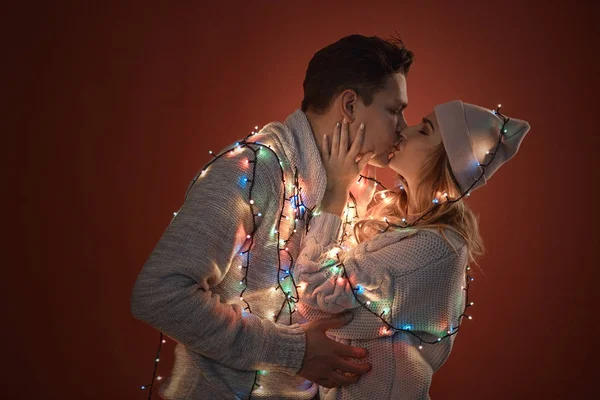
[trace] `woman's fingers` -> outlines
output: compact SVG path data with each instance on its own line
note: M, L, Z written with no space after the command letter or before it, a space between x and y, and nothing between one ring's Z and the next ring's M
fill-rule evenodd
M362 171L362 170L367 164L375 154L376 153L370 152L362 156L358 163L358 171Z
M358 129L356 137L355 137L351 147L348 154L352 159L355 159L358 154L359 153L363 143L364 139L365 130L365 126L364 123L361 123Z
M344 155L348 152L349 132L349 124L348 122L345 118L342 123L341 132L340 143L339 154L340 156Z
M328 136L324 134L323 139L321 145L320 151L321 155L323 161L326 162L329 160L329 151Z
M328 162L331 157L330 140L329 136L325 135L323 135L323 142L321 142L321 158L326 162L327 160ZM338 122L333 128L333 135L332 135L334 138L336 134L340 127L340 123Z
M339 153L339 149L340 135L341 127L339 123L337 123L332 139L331 153L330 151L331 156L333 156L337 157Z

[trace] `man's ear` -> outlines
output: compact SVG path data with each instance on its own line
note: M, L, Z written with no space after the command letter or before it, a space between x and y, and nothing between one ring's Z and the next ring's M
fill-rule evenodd
M341 105L340 103L341 108L340 112L341 112L343 118L346 118L349 123L353 123L356 118L356 109L358 98L357 94L354 90L348 89L341 93Z

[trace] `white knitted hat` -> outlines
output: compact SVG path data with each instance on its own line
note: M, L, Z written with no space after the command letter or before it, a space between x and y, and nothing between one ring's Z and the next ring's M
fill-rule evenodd
M444 104L435 106L434 112L438 121L444 146L448 155L451 169L459 184L462 194L469 193L485 184L498 168L516 154L523 139L530 128L528 122L503 116L495 111L456 100ZM503 138L499 136L504 126Z

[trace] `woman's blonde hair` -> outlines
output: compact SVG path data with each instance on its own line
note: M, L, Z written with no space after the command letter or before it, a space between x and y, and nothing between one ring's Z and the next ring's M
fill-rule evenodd
M417 182L414 188L408 187L404 182L402 190L388 190L377 193L369 205L366 216L355 224L354 231L356 239L359 243L369 239L388 228L388 223L403 226L407 224L411 225L418 220L412 227L418 229L437 229L450 244L444 233L444 229L450 229L459 234L464 240L467 246L469 263L475 263L475 259L485 251L478 227L478 220L468 205L462 200L455 202L446 202L446 195L450 200L459 198L461 194L459 187L452 173L447 155L444 147L441 143L432 153L418 175L421 179ZM412 215L412 221L408 215L408 206L409 196L412 197L417 213ZM433 203L434 198L439 200L438 204ZM388 222L382 221L382 217L386 217Z

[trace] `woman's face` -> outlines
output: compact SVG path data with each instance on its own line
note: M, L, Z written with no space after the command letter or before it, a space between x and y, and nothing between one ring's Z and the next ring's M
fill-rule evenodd
M408 126L401 131L401 139L394 154L389 163L389 167L404 178L409 184L416 181L417 175L432 152L442 141L438 122L433 111L424 117L418 125Z

